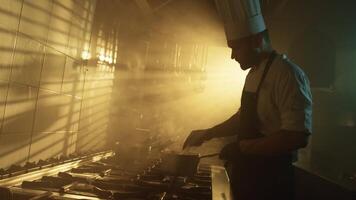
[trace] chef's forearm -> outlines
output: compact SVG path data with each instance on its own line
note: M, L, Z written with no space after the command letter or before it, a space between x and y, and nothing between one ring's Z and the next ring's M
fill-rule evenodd
M237 112L231 117L227 120L222 123L211 128L207 130L207 140L209 140L213 138L226 137L236 135L237 133L238 124L239 112Z
M283 131L283 130L278 133L268 136L255 139L243 140L239 142L241 152L246 154L267 155L271 156L276 155L283 155L304 147L307 145L308 133L301 132Z

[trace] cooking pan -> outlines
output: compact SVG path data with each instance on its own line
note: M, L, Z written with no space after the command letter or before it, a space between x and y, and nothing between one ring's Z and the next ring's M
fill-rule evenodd
M210 154L201 156L198 154L178 154L170 153L165 155L162 159L162 163L159 167L160 171L168 175L177 176L192 176L196 174L198 166L200 159L219 155L219 153Z

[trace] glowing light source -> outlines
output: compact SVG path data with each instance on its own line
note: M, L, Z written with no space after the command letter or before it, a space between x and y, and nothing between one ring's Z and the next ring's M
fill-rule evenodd
M105 61L106 58L104 54L100 54L99 57L100 62L101 61Z
M209 52L207 64L205 68L206 78L205 84L206 88L205 91L207 95L211 95L211 98L218 96L219 98L213 103L224 105L233 105L238 108L244 84L245 78L249 70L244 71L239 67L239 63L231 59L231 50L227 48L221 47L213 47L209 48ZM218 103L217 101L222 101Z
M84 60L89 60L91 57L91 55L89 51L85 50L84 50L81 55L81 58Z

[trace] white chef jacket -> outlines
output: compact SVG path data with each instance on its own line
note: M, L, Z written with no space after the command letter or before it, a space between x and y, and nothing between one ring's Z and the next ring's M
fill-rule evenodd
M312 97L310 89L309 80L301 68L289 60L286 55L280 55L278 54L274 60L263 82L259 93L257 109L259 119L261 123L261 127L260 132L265 135L270 135L276 133L280 130L299 131L312 132ZM261 79L267 60L259 66L252 68L247 75L245 83L245 90L251 92L255 92Z

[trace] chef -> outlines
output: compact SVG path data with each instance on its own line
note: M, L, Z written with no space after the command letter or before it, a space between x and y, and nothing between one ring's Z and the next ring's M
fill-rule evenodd
M231 58L236 60L243 70L249 70L245 83L241 99L241 107L232 117L220 124L208 129L192 131L186 140L183 147L197 146L213 138L231 136L238 136L221 150L220 158L226 161L226 166L228 171L234 198L238 200L244 200L293 199L293 172L292 163L296 158L296 151L307 145L308 137L311 133L312 119L312 98L308 79L300 67L290 60L286 55L276 52L272 47L261 11L259 0L215 0L216 6L224 24L228 45L232 50Z

